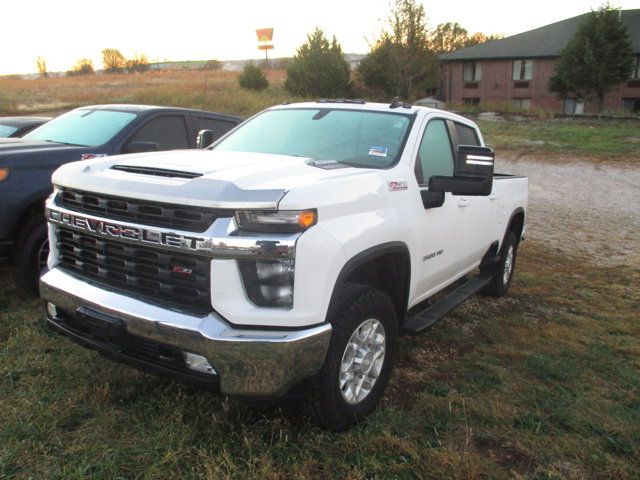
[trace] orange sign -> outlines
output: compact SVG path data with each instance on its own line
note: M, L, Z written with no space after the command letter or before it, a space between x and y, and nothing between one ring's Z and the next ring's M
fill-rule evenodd
M268 42L272 41L273 35L273 28L265 28L261 29L256 29L256 33L257 35L258 41L263 42Z
M262 45L259 45L258 48L260 50L269 50L274 48L274 45L272 44L266 44Z

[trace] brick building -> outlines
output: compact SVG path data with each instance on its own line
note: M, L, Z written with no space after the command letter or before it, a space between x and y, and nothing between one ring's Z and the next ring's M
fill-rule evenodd
M516 35L441 55L440 97L447 103L462 104L477 104L481 102L510 102L514 107L526 110L541 108L552 112L581 113L592 111L596 105L584 105L571 98L560 99L548 91L548 82L561 51L573 36L584 14ZM629 79L613 89L605 96L603 110L623 110L640 112L640 10L622 10L621 17L631 38L635 59L634 68Z

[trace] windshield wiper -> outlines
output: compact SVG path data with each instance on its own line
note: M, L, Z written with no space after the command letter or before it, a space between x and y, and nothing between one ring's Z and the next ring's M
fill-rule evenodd
M337 160L338 163L350 166L356 168L366 168L375 169L380 167L374 167L369 164L354 162L343 160Z
M69 146L88 147L87 145L77 144L60 141L52 140L46 139L48 140L44 140L45 142L52 143L56 143L65 145Z

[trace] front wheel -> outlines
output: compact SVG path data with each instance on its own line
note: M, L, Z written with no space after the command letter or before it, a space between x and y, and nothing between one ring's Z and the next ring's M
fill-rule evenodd
M490 296L499 297L506 295L512 280L514 271L518 246L518 241L515 231L510 231L502 248L500 259L491 272L492 280L490 284L482 292Z
M49 245L47 235L47 225L43 216L42 218L34 216L29 219L24 225L19 235L16 243L14 259L14 275L16 286L20 289L34 294L38 294L38 285L40 276L42 272L46 267L49 250Z
M392 368L397 338L397 318L394 305L390 298L382 292L368 286L356 284L346 284L343 288L336 313L331 320L332 328L332 337L325 362L321 370L313 380L311 395L309 401L314 418L321 427L333 431L341 431L374 410L384 391L389 379Z

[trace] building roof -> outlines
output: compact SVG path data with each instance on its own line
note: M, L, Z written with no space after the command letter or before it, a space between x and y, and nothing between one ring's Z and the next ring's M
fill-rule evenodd
M575 33L580 22L588 13L587 13L502 39L488 42L441 55L440 60L448 61L453 60L472 60L489 59L557 57ZM635 53L640 53L640 9L621 11L622 21L626 26L632 41L632 46Z

